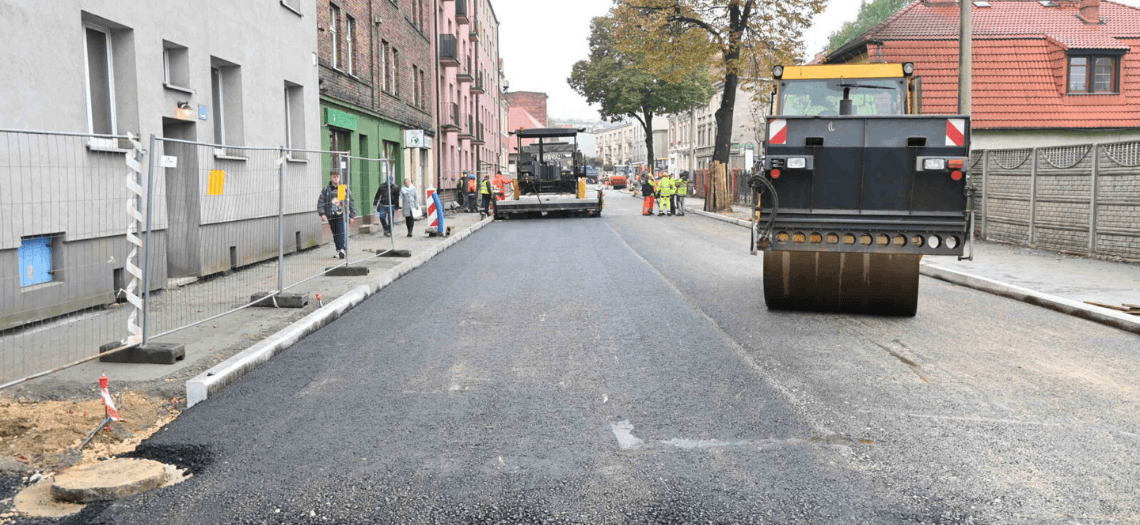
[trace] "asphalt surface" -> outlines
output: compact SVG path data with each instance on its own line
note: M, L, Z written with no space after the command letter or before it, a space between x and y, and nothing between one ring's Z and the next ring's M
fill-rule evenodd
M196 475L180 485L97 507L61 523L1060 523L1140 523L1140 387L1140 345L1134 335L1032 306L925 278L915 318L768 312L763 305L759 259L747 254L747 230L699 217L641 217L638 198L610 195L603 218L497 221L181 417L145 443L136 454L190 468Z

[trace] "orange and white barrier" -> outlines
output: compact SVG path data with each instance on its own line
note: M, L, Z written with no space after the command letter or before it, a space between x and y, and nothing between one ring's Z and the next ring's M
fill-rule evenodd
M107 418L113 421L122 421L121 417L108 391L109 385L109 378L102 374L99 380L102 400L106 408Z

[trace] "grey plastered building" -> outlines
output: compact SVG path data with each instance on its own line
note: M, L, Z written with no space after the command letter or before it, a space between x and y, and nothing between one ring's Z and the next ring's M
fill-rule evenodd
M222 145L216 148L174 144L150 153L178 157L177 168L156 168L152 288L164 288L169 278L202 276L276 256L277 229L262 226L277 219L277 173L272 168L277 151L254 154L233 148L237 146L319 148L317 30L313 1L234 2L222 0L192 0L177 3L134 0L56 0L48 1L0 1L0 62L5 73L0 89L0 129L137 135L146 149L150 135ZM0 330L113 301L129 276L123 276L127 245L125 141L76 137L33 138L9 132L0 147ZM301 154L286 164L285 215L287 246L317 244L322 229L313 208L321 185ZM29 238L50 238L51 281L29 286L9 275L23 269L20 252ZM225 205L204 202L211 170L226 170L229 197L272 190L272 200L261 196Z

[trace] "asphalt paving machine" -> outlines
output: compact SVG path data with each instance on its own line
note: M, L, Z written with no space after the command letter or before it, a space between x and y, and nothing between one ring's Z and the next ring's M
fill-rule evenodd
M495 202L495 219L532 216L569 215L600 216L604 204L602 190L598 190L595 197L587 197L585 165L577 143L577 134L586 130L569 128L536 128L518 130L511 133L517 140L519 154L516 189L513 198ZM522 145L525 139L535 139L533 144ZM569 143L558 139L574 139Z
M753 214L753 252L763 251L764 295L768 309L849 312L913 317L917 311L920 259L928 254L972 259L973 212L969 209L970 195L969 175L970 119L968 115L920 115L921 81L915 77L913 63L774 67L775 87L761 173L750 181L761 197Z

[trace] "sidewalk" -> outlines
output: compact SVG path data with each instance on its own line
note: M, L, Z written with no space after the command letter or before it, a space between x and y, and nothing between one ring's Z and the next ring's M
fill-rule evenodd
M321 318L323 326L356 304L336 306L337 301L349 296L362 300L454 243L491 221L480 221L478 214L459 213L446 215L445 224L453 229L451 237L428 237L424 234L427 220L417 220L412 238L405 237L403 220L394 225L394 238L385 237L382 232L356 234L349 237L349 260L357 261L351 265L368 267L369 275L357 277L319 276L288 291L305 295L310 303L301 309L246 308L194 327L188 328L160 338L156 342L185 343L185 359L172 365L107 363L94 360L5 389L0 395L16 398L43 399L62 399L82 396L92 391L99 374L106 373L115 386L169 399L185 397L187 380L213 368L253 346L281 342L281 333L306 319ZM331 257L331 247L321 246L297 260L308 272L344 263ZM175 290L184 308L196 308L201 300L195 298L195 282ZM367 250L383 250L392 246L394 240L395 249L410 251L411 257L374 257ZM239 271L212 281L225 286L226 280L259 279L258 271L246 275ZM93 350L106 341L86 341ZM363 286L371 286L371 293L362 294ZM317 292L322 296L323 308L316 299Z
M1123 304L1140 305L1140 265L1095 259L1038 249L983 241L977 241L974 247L974 260L959 261L953 257L925 257L922 264L923 275L1034 304L1140 334L1140 317L1086 303L1093 302L1119 306ZM715 218L748 227L748 208L736 205L730 214L718 214ZM705 200L688 197L685 210L698 215L712 215L701 211Z

